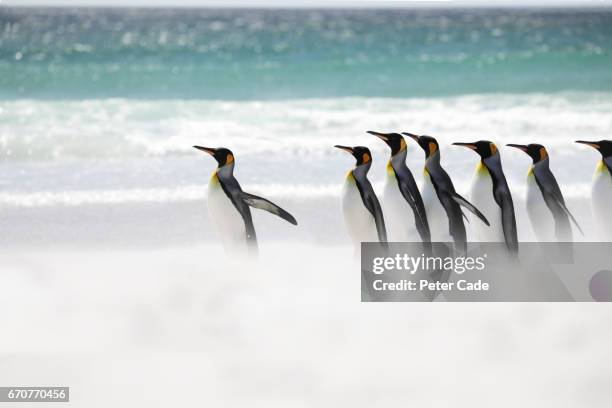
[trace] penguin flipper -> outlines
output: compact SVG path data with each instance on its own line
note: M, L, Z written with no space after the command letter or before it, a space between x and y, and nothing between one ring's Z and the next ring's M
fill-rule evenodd
M246 192L242 192L242 200L248 205L254 208L264 210L276 215L294 225L297 225L297 220L288 212L277 205L266 199Z
M431 242L431 235L423 201L413 178L410 184L403 182L399 182L399 188L401 193L412 209L414 213L415 217L417 230L423 242Z
M367 205L368 210L373 214L378 236L379 242L383 243L387 243L387 238L386 229L384 221L384 218L381 207L376 197L372 195L368 195L366 199Z
M561 199L551 191L545 188L542 190L544 201L554 214L554 209L557 209L557 212L560 211L564 213L573 223L577 228L582 235L582 236L586 236L575 218L569 210L566 205L563 199Z
M501 200L502 223L502 227L505 241L507 246L511 251L516 252L518 251L518 242L516 222L514 208L512 200L507 198Z
M488 226L490 226L490 224L486 217L473 205L464 198L455 192L452 196L452 199L458 204L466 208L480 219L484 223Z
M361 196L363 204L373 217L377 231L379 242L383 243L386 248L387 244L387 236L383 213L380 203L371 184L365 177L362 181L357 179L357 187Z
M584 237L584 233L577 221L568 209L557 181L552 172L547 168L540 168L536 167L534 171L536 181L541 191L546 204L556 218L561 213L567 216L574 224Z

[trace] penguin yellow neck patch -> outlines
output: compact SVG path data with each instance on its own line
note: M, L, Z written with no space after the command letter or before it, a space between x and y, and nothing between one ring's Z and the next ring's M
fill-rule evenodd
M393 176L395 175L394 169L393 169L391 161L388 161L386 166L386 170L388 175Z
M216 171L212 173L210 180L210 184L217 185L215 184L219 184L217 173Z
M476 173L480 175L483 175L489 172L487 168L482 161L479 161L476 167Z
M598 173L600 173L607 172L607 168L603 161L604 160L600 160L597 165L596 168L595 172Z

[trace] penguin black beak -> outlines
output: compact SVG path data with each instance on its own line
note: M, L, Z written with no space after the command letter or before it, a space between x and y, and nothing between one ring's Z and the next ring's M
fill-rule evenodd
M338 145L333 146L337 148L338 148L347 152L351 154L353 154L353 148L346 146Z
M193 148L203 151L206 153L211 154L209 155L214 155L216 151L216 149L212 148L205 147L194 145Z
M526 153L528 149L528 147L524 145L514 144L508 144L505 146L513 147L518 149L521 150Z
M419 141L419 136L411 133L406 132L402 132L402 134L411 138L418 143Z
M367 131L367 133L375 136L386 142L390 139L389 138L386 134L378 132L372 131Z
M598 150L600 149L600 147L599 143L586 141L580 140L574 142L578 143L583 144L584 144L592 147Z
M476 151L477 150L477 146L473 143L468 143L458 142L454 142L456 143L452 143L452 145L461 146L463 146Z

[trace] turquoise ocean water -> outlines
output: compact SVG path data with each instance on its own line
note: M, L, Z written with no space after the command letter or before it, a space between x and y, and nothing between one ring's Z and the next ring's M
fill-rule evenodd
M612 10L600 10L244 10L31 9L0 8L0 98L177 98L251 100L287 98L361 96L405 98L500 92L520 93L533 92L612 90Z

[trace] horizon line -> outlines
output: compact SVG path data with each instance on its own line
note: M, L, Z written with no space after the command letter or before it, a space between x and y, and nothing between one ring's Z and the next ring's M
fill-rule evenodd
M0 2L0 10L6 9L121 9L178 10L182 9L186 10L190 9L195 10L199 9L206 10L377 10L410 9L433 10L455 9L510 10L562 10L567 9L582 10L612 9L612 4L558 4L554 5L536 4L512 5L508 4L486 5L469 4L409 5L365 5L354 4L343 6L338 4L330 5L317 4L309 5L304 4L295 6L285 5L220 5L192 5L188 4L168 5L163 4L157 5L129 5L113 4L109 5L93 4L70 5L64 4L5 4Z
M321 0L292 2L277 0L257 0L250 2L243 0L232 2L217 0L209 0L204 3L199 3L191 0L172 2L162 0L154 4L132 4L128 1L108 0L104 2L99 0L77 4L64 0L54 1L50 4L44 0L31 0L24 3L18 0L0 0L0 9L4 7L19 8L105 8L158 9L429 9L455 9L459 8L468 9L563 9L567 8L576 9L599 9L612 7L612 0L562 0L554 2L542 0L530 1L520 1L504 0L497 2L466 0L386 0L379 1L373 0L356 1L352 0L339 0L325 1Z

